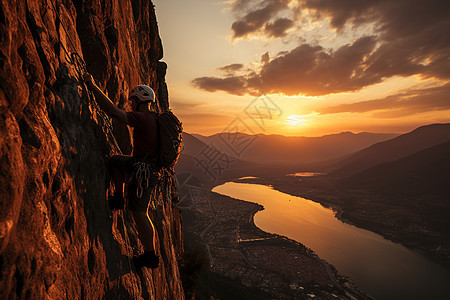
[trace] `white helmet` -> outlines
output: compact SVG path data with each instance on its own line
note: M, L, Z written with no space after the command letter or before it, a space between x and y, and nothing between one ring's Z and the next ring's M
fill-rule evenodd
M136 97L142 102L155 102L155 94L153 90L153 89L146 85L138 85L131 90L129 97Z

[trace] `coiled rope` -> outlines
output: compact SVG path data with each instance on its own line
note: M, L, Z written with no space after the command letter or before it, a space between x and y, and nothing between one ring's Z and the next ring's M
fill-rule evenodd
M94 98L93 92L89 89L87 87L83 79L83 74L88 73L85 61L82 58L79 54L71 38L62 21L58 10L53 0L50 1L56 14L56 17L59 21L74 51L71 54L64 45L59 40L59 43L66 54L68 59L68 62L73 65L78 76L78 81L82 83L85 91L86 91L90 105L92 105L100 118L100 125L106 134L107 138L112 144L118 154L123 154L114 136L112 124L110 119L100 108ZM131 254L127 255L128 264L131 278L130 278L133 294L133 298L137 300L137 293L138 287L135 287L135 282L132 275L131 256L133 256L133 250L130 244L128 233L125 223L124 213L120 210L119 214L120 214L124 232L127 251L131 250Z

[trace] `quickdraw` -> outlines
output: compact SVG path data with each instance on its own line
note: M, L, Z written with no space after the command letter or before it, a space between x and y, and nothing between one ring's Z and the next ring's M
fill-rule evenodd
M135 170L135 176L137 185L136 194L137 197L140 198L142 197L144 190L148 189L149 185L150 176L152 172L150 165L147 164L143 162L134 162L133 166ZM143 184L143 183L145 183L145 189Z

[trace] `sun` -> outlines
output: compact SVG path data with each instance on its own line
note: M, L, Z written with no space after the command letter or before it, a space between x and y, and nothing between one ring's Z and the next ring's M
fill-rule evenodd
M299 126L306 121L303 117L304 116L298 115L291 115L287 117L286 116L286 121L289 125L294 126Z

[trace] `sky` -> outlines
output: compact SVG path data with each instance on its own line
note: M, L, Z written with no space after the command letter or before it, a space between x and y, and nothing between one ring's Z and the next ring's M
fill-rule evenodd
M445 0L230 0L153 0L164 50L164 60L168 65L166 78L172 110L182 120L185 132L207 135L223 132L278 134L289 136L318 136L346 131L359 132L404 133L426 124L450 122L450 9L450 2Z

